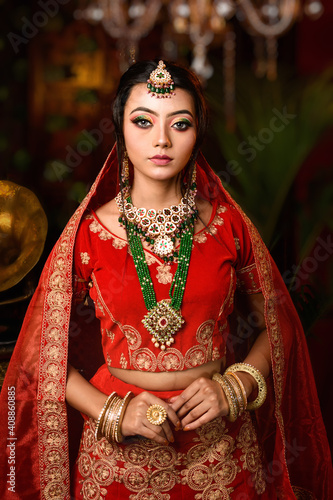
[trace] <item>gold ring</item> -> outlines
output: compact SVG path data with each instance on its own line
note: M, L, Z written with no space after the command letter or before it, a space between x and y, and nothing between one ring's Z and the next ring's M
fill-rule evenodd
M148 421L152 424L157 426L162 424L166 421L167 417L167 413L166 409L162 406L158 404L154 404L150 406L149 406L146 413Z

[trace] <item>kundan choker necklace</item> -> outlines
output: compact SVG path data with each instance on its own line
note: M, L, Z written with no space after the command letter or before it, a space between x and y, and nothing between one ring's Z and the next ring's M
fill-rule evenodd
M180 205L157 212L143 209L137 209L132 205L129 190L122 210L122 193L118 194L116 199L121 215L118 221L126 227L131 252L139 280L145 304L148 311L141 321L152 337L152 342L163 351L174 343L174 336L181 327L184 321L180 311L184 293L192 249L194 226L194 221L197 216L194 200L196 189L195 183L191 187L191 205L187 204L185 199L182 199ZM147 231L142 229L142 220L146 217L149 222L149 227L155 223L160 233L158 237L164 238L165 244L158 240L151 239L150 244L155 248L155 243L159 241L156 247L166 259L164 247L168 247L169 254L169 237L172 243L170 247L175 248L170 233L180 238L180 247L177 255L178 265L169 292L170 299L165 299L157 302L153 284L145 256L141 239ZM174 224L177 228L168 233L168 224ZM181 220L174 223L172 218L176 214ZM185 210L185 217L182 211L185 207L191 207L189 211Z
M195 205L196 187L195 178L191 185L188 199L182 198L179 204L160 210L141 208L136 208L132 203L129 188L126 188L116 196L116 201L120 214L119 220L120 224L126 228L129 223L133 226L133 230L143 241L147 242L154 252L166 262L172 262L178 258L178 253L175 249L175 244L176 240L181 238L181 235L184 230L194 226L198 213Z

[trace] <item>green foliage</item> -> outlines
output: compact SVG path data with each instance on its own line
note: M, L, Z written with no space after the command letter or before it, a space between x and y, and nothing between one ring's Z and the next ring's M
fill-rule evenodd
M251 72L237 70L236 95L236 130L232 132L227 130L224 114L224 101L221 86L222 76L217 74L210 81L207 90L207 95L213 112L212 125L215 136L214 141L226 161L225 170L229 174L224 178L223 167L220 172L222 180L230 180L226 187L254 221L267 245L272 247L281 235L281 229L278 224L282 212L288 205L288 196L295 179L303 163L323 135L333 124L333 68L314 79L308 81L292 78L279 69L279 79L274 82L256 79ZM317 239L325 229L333 229L333 190L331 169L325 174L317 174L312 182L307 204L297 205L294 216L298 230L295 240L299 249L298 266L294 266L295 280L304 260L318 244ZM290 287L293 300L302 320L305 331L309 332L318 317L325 313L333 302L333 290L325 288L315 272L308 278L314 285L304 285L295 288L295 281L291 280ZM333 265L328 263L327 272L333 274Z
M263 238L267 244L271 243L280 214L295 178L301 166L322 135L333 123L333 84L331 80L333 71L328 71L320 77L308 82L293 80L285 76L274 82L256 79L250 72L239 72L236 87L236 119L237 127L235 133L226 130L221 89L221 78L218 74L209 84L207 91L208 99L214 112L212 123L220 151L227 162L234 162L240 173L232 177L232 183L227 187L235 198L249 214L258 226Z

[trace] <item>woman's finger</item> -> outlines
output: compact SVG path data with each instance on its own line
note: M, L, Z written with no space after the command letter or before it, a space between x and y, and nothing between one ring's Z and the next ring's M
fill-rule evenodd
M152 427L148 422L148 425L143 424L145 425L142 426L142 430L140 434L141 436L152 440L162 445L168 445L170 441L166 436L165 432L163 430L159 425L160 429L152 428Z
M190 401L193 396L199 393L201 398L204 399L213 393L220 395L221 391L218 386L217 382L211 380L205 377L200 377L200 378L191 383L177 398L175 401L173 398L169 401L172 409L178 414L180 409Z
M122 432L124 436L136 435L140 435L156 441L161 444L166 444L174 441L173 435L170 426L170 421L176 428L176 426L180 427L180 423L179 418L174 410L164 401L156 397L149 393L145 392L132 399L127 408L124 417L122 425ZM165 410L166 418L162 424L154 425L154 416L151 416L148 420L149 410L153 405L162 408L161 413L163 418L163 409ZM156 417L158 421L158 411Z
M184 431L187 431L194 430L209 422L218 416L210 409L208 409L208 410L204 412L197 418L193 420L191 414L187 415L182 421L182 427Z
M189 399L186 402L185 401L177 412L177 415L179 419L181 419L200 404L203 400L202 395L198 392L197 392Z
M173 410L178 414L179 409L191 399L200 389L200 388L197 384L193 383L185 389L180 395L176 397L176 399L172 398L172 400L169 400L169 405L171 408Z

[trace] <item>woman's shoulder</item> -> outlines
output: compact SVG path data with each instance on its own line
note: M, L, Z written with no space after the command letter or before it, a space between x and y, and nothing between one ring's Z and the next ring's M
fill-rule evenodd
M113 199L108 202L97 209L95 213L96 217L101 224L109 231L114 235L121 238L126 240L127 238L126 232L124 228L120 225L119 220L120 213L116 201L114 197Z
M119 217L119 211L116 202L115 198L113 198L113 199L96 209L96 214L100 220L104 219L104 220L111 217Z

